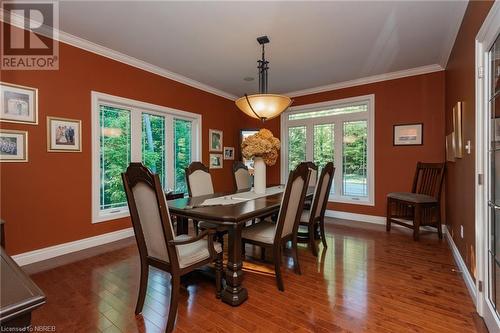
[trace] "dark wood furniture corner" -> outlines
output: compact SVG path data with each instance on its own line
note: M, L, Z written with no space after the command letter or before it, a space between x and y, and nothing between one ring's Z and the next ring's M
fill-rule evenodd
M14 261L5 251L3 247L0 249L1 253L0 276L1 289L0 298L0 321L1 331L16 331L21 332L31 325L31 313L46 302L46 297L42 291L30 278Z

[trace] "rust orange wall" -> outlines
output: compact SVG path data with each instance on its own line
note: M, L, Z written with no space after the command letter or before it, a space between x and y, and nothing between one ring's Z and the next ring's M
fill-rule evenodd
M29 163L3 163L0 170L1 184L0 215L6 222L6 240L8 253L12 255L53 245L93 236L129 227L129 218L95 224L91 224L91 90L202 114L202 160L208 165L208 128L224 130L224 145L237 147L239 130L235 126L240 116L232 101L226 99L65 44L60 44L60 69L56 71L1 71L1 81L39 88L39 124L35 126L18 124L0 123L0 128L25 130L29 132ZM82 120L83 153L47 153L46 116L57 116ZM223 170L211 170L216 191L231 190L232 161L225 161Z
M493 3L489 1L470 1L465 14L446 68L446 133L452 133L452 109L456 102L460 101L464 102L462 114L464 143L469 139L473 148L475 144L475 38ZM463 158L447 164L446 187L446 199L447 225L455 243L461 254L473 277L475 277L475 196L475 163L474 150L471 155L465 154ZM464 238L460 238L460 224L464 229Z
M370 215L385 216L387 193L397 191L410 191L417 161L440 162L445 160L444 109L444 71L380 82L293 98L295 106L371 94L375 94L375 206L370 206L332 203L328 203L328 209ZM393 125L405 123L424 123L424 146L393 147ZM280 167L279 163L268 169L268 183L278 183L280 179ZM278 137L280 133L280 123L279 118L266 122L264 126L272 131ZM249 127L263 127L258 121L243 115L242 121Z

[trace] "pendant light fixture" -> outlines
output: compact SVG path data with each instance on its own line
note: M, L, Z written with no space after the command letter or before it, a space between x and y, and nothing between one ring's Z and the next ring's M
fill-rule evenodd
M249 95L246 94L235 102L238 108L246 114L251 117L265 121L276 117L286 110L292 103L292 100L287 96L275 94L268 94L268 75L269 63L265 58L265 44L269 43L269 39L267 36L257 37L258 44L262 45L262 59L258 60L259 80L259 94Z

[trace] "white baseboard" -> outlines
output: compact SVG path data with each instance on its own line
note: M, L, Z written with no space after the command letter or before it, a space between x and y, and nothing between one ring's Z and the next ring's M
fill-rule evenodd
M458 267L462 274L465 283L474 303L476 306L477 298L476 285L463 259L450 234L445 227L445 236L447 240L451 250L456 263Z
M66 254L105 244L109 243L133 236L134 235L133 228L129 228L120 230L100 235L79 240L48 247L15 255L12 257L17 264L22 266L49 259Z
M337 218L341 219L357 221L378 224L384 224L385 226L386 221L386 217L380 216L369 215L353 213L345 212L340 211L326 210L325 215L327 217Z

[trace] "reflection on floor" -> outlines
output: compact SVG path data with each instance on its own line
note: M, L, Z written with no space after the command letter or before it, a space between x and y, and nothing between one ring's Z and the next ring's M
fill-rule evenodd
M181 293L176 332L340 332L476 332L473 319L474 307L461 276L452 270L456 268L446 241L439 241L436 234L423 232L420 242L413 242L410 230L395 227L389 235L382 226L349 221L331 220L327 228L328 248L324 252L321 244L319 257L315 258L305 245L301 245L299 255L302 272L300 276L293 273L291 258L284 256L285 267L284 272L285 292L279 292L276 287L272 265L249 258L245 263L246 273L244 283L249 292L249 300L243 305L233 309L215 298L213 282L208 278L197 276L191 278ZM34 312L33 325L55 325L58 332L164 332L169 301L169 275L155 270L151 273L143 316L134 316L139 276L139 258L133 239L129 239L120 247L110 245L110 251L31 275L49 299L44 307ZM247 244L247 256L260 257L259 250Z

